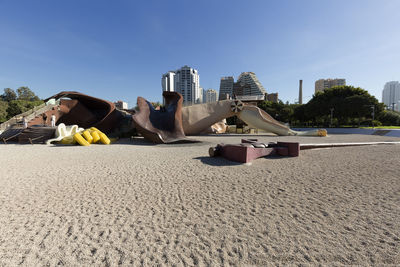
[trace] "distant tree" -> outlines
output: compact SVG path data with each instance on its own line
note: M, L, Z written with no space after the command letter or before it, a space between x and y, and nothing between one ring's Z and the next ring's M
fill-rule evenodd
M5 88L4 91L3 95L1 95L2 100L8 102L13 101L11 100L15 100L17 99L17 95L13 89L9 88Z
M36 101L40 99L35 95L35 93L29 89L29 87L22 86L24 87L19 87L17 90L18 96L18 100L32 101Z
M294 104L293 107L292 123L294 122L296 125L303 126L307 124L307 118L305 114L305 108L306 108L305 104Z
M383 125L388 126L400 126L400 112L388 110L384 110L380 115L378 118L380 122L382 122Z
M373 100L372 102L371 100L371 96L368 96L364 94L362 95L355 95L348 97L344 100L343 107L344 105L344 110L347 114L348 117L355 118L358 125L358 127L363 119L364 118L371 117L372 119L372 106L374 106Z
M333 117L337 120L338 124L344 125L354 123L359 123L364 120L372 118L372 105L374 108L376 119L381 114L384 108L383 104L379 103L375 97L370 95L367 91L360 88L356 88L352 86L338 86L327 89L322 92L317 92L309 102L305 105L303 117L304 121L311 121L318 125L329 125L331 110L333 107Z
M158 106L162 106L162 105L159 101L155 102L151 102L152 106L155 108L160 107Z
M285 105L281 100L277 103L269 101L265 101L258 104L258 107L265 111L274 118L279 121L286 122L291 122L293 119L294 110L297 105L289 104L288 101Z
M6 110L7 112L7 119L8 119L16 115L20 114L29 110L36 106L37 106L43 103L44 102L40 100L36 101L16 100L12 100L14 101L9 102Z
M14 101L9 102L8 107L6 111L7 111L7 119L9 119L14 116L24 112L27 110L24 105L24 104L22 103L26 101L16 100L12 100Z
M0 101L0 123L1 123L7 120L7 114L8 102L4 101Z

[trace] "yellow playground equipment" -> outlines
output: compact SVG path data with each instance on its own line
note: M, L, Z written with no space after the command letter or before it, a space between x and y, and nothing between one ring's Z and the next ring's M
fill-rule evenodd
M103 133L95 127L91 127L90 129L87 129L82 132L78 132L71 136L67 136L65 137L61 140L61 144L73 144L78 143L79 145L86 146L90 146L90 144L100 143L105 144L107 145L111 143L110 139Z

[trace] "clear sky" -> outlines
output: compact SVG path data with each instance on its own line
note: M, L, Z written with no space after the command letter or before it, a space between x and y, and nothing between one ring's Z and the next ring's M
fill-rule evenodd
M321 78L346 78L347 84L364 88L381 100L381 92L386 81L400 80L400 0L351 0L255 1L251 0L177 1L130 1L70 0L66 1L42 0L38 1L18 0L0 0L0 89L9 87L15 89L21 86L28 86L43 99L64 90L73 90L113 101L126 100L131 108L135 105L137 96L142 96L151 101L161 101L161 77L163 73L188 65L200 71L200 87L218 89L221 76L235 76L235 81L241 72L253 71L269 93L278 92L280 100L292 102L296 101L298 96L298 80L303 79L303 101L308 101L314 92L314 82Z

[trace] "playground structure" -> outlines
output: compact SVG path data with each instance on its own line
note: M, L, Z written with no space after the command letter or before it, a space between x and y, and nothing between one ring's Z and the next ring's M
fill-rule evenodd
M95 127L106 134L115 137L130 133L135 129L148 140L157 143L170 143L186 141L191 141L185 136L200 134L207 131L213 125L235 115L251 127L282 136L304 135L313 136L326 136L326 130L321 129L309 131L295 131L277 121L264 111L255 106L245 104L238 100L227 100L182 107L182 95L176 92L164 92L165 106L157 110L147 101L143 97L138 97L138 111L132 111L133 115L124 111L116 109L114 103L73 91L64 91L45 99L48 104L35 111L34 116L30 114L26 117L29 127L36 125L46 126L48 118L54 115L56 119L56 124L75 125L84 128ZM26 131L25 139L29 139L29 132L35 132L35 139L42 141L37 135L38 131ZM55 136L56 126L52 137L45 136L49 139Z
M152 105L142 97L138 97L137 102L139 111L132 116L136 129L147 139L157 143L171 143L185 140L186 138L182 124L182 97L180 94L173 92L163 92L163 96L165 100L165 107L158 110L154 109Z
M182 110L182 118L183 128L186 135L194 135L200 133L212 125L225 119L235 115L245 122L245 123L254 128L282 136L292 136L296 135L309 136L326 136L326 130L322 129L307 131L296 131L292 130L287 126L277 121L264 111L257 107L252 105L247 105L238 100L224 100L211 103L201 104L185 107Z
M63 91L44 100L47 101L54 99L60 102L58 106L46 114L49 119L53 113L56 117L56 124L64 123L66 125L79 125L79 127L86 128L95 127L104 132L112 132L113 129L117 128L122 118L122 114L116 110L114 103L77 92L71 91Z
M139 112L133 116L137 130L146 138L156 143L168 143L182 141L186 140L186 135L195 135L204 132L213 125L225 119L235 115L252 127L283 136L292 136L296 135L311 136L327 136L327 131L323 129L308 131L295 131L273 119L269 114L255 106L245 104L238 100L226 100L208 103L182 107L182 97L179 93L173 92L164 92L166 103L165 108L156 111L149 102L139 96L138 101Z

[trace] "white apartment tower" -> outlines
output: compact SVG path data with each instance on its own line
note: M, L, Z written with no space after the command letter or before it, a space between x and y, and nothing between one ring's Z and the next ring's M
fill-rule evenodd
M231 76L227 76L229 77L222 77L220 81L219 98L219 100L223 100L227 99L227 95L230 97L234 96L233 95L233 90L234 78Z
M315 93L319 92L320 90L321 92L324 91L326 89L336 86L341 86L346 85L346 80L344 79L339 79L335 78L337 79L320 79L315 82Z
M382 101L388 108L389 109L393 110L400 111L400 83L397 81L390 81L385 84L382 93Z
M115 102L114 103L116 108L121 109L128 109L128 103L120 100L119 100Z
M162 83L163 91L173 91L177 92L181 94L183 98L183 104L184 106L195 104L202 103L203 97L203 93L199 85L199 78L198 71L192 68L185 65L185 66L175 71L170 71L162 76Z
M168 91L172 92L175 91L175 81L174 76L175 78L175 73L174 71L170 71L165 74L163 74L162 79L162 87L163 91Z
M217 100L217 91L212 89L209 89L205 91L205 103L207 103L216 102Z
M239 76L237 82L242 86L244 86L243 95L250 96L257 96L255 95L263 96L267 93L265 89L259 81L254 72L242 72Z

